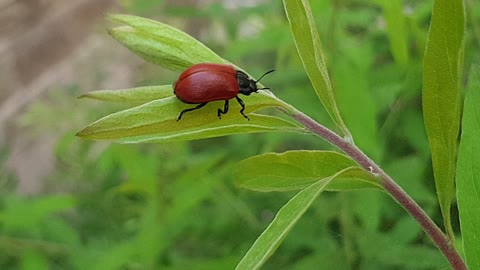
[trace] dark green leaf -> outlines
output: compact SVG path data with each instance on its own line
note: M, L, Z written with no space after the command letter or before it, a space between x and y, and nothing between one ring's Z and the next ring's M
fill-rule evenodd
M460 146L458 154L457 185L457 195L461 229L464 249L466 261L470 269L480 269L480 247L478 239L480 239L480 161L480 68L474 67L471 72L466 94L465 99L465 105L462 123L462 132Z
M453 237L451 222L450 210L454 192L455 165L457 153L457 143L460 123L461 101L461 92L460 87L462 78L464 29L465 27L464 8L462 0L435 0L433 8L431 22L424 60L423 95L422 95L425 126L430 144L437 194L439 200L445 227L449 235Z
M439 251L426 245L419 245L408 243L397 242L389 235L378 231L374 232L366 231L362 231L356 234L358 249L366 262L371 261L378 263L381 266L377 268L369 267L365 267L362 269L450 269L448 266L448 262Z

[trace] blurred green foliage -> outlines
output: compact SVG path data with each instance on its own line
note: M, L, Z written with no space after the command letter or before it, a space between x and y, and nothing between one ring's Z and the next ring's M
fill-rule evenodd
M282 205L291 197L290 193L255 193L234 187L232 173L238 161L256 154L293 149L331 149L329 145L315 138L294 134L261 134L234 136L183 143L140 145L109 144L80 140L74 137L75 129L114 108L95 105L79 108L72 105L73 96L85 92L73 87L52 92L50 99L32 104L21 123L34 133L58 137L55 148L55 170L45 179L46 193L32 197L19 196L15 190L16 176L5 168L4 161L9 149L3 146L0 158L0 269L231 269L235 266ZM432 5L431 1L397 1L389 6L387 1L345 0L310 1L321 37L341 112L358 145L381 165L440 224L441 218L434 191L429 150L423 124L421 108L421 66ZM438 250L434 248L416 223L393 201L381 192L328 193L318 198L263 269L447 269L448 264ZM186 25L192 20L206 25L198 38L219 54L256 75L274 67L278 72L269 78L268 85L278 96L329 127L334 126L318 101L298 58L280 1L266 1L256 6L227 9L216 3L201 9L190 7L166 7L164 1L132 0L121 1L125 12ZM466 1L468 10L465 67L480 60L480 2ZM150 67L137 79L143 83L158 82L169 84L175 80L175 74ZM458 233L458 224L454 223L454 231Z

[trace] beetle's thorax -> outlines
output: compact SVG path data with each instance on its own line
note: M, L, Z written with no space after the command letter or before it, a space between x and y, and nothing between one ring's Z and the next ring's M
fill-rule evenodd
M239 93L246 95L249 95L254 92L257 92L258 90L256 83L256 81L249 79L248 75L241 71L237 71L237 78L239 86Z

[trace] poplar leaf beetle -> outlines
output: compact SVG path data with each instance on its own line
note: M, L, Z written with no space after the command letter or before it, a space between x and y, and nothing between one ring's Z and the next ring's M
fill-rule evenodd
M266 75L274 71L273 69L265 73L256 81L250 78L244 72L234 69L232 65L209 63L200 63L192 66L182 72L177 81L173 84L174 92L178 99L187 104L199 104L195 107L186 109L180 112L177 118L177 122L181 119L184 113L202 108L210 101L225 100L223 110L219 108L217 111L218 118L221 119L221 114L226 114L229 109L229 100L235 98L241 107L240 113L248 120L250 119L244 114L245 104L238 94L248 95L259 90L269 89L271 88L257 88L257 83Z

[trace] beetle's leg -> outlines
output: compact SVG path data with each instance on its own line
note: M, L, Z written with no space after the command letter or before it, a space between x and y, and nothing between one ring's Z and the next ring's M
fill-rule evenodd
M180 112L180 113L177 118L177 121L179 121L184 113L187 112L199 109L205 106L208 102L204 103L202 103L193 108L186 109Z
M217 110L217 115L220 120L221 118L221 114L226 114L228 112L229 108L229 100L225 100L223 111L220 109Z
M244 114L245 107L245 103L244 105L243 99L242 101L237 95L236 98L239 104L241 105L242 109L241 108L240 112L247 120L251 120Z

